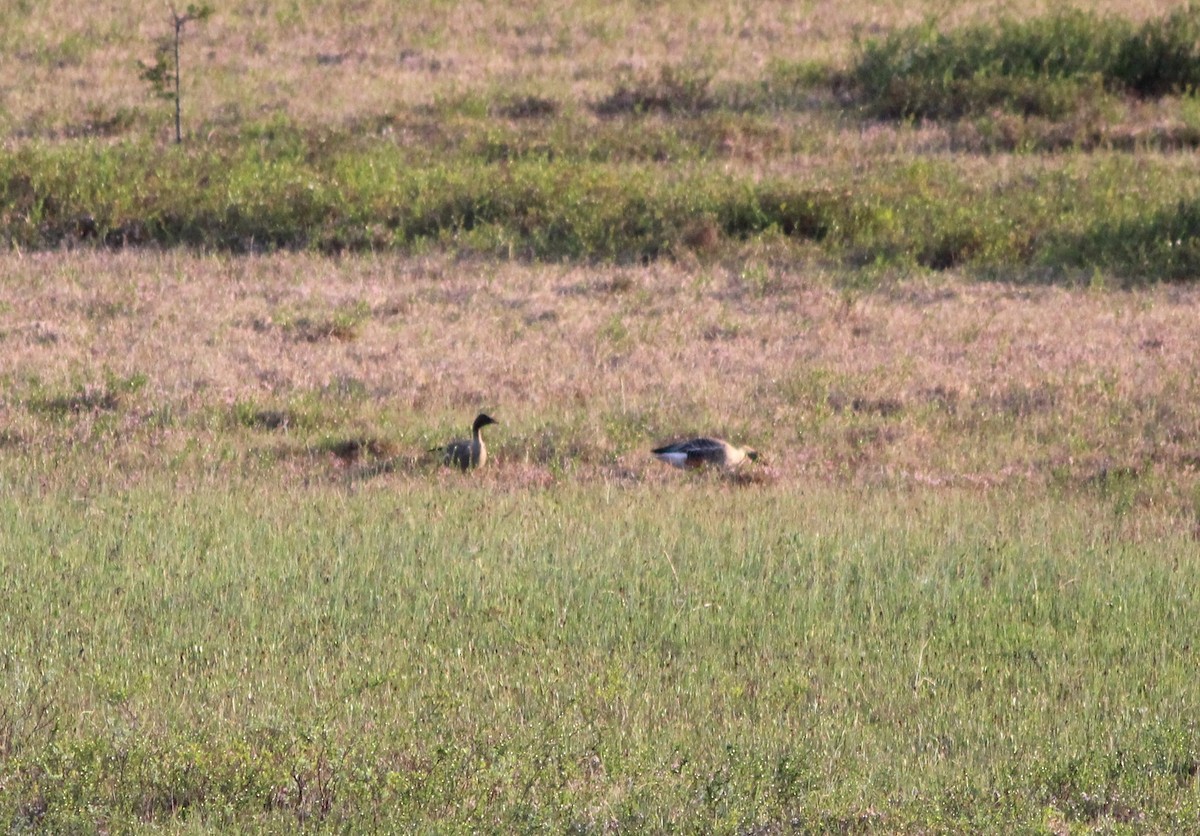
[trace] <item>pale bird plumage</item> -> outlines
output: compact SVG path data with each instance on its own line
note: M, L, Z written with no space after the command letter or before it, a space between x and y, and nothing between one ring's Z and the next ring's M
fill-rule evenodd
M708 466L729 468L734 467L747 459L754 461L759 457L757 451L744 447L739 447L721 439L706 437L699 437L656 448L651 453L660 460L679 468L696 468Z
M430 452L439 452L442 456L443 464L457 467L463 471L483 466L487 460L487 449L483 439L482 432L484 426L500 423L483 412L476 417L472 426L472 435L470 439L462 439L453 441L441 447L434 447Z

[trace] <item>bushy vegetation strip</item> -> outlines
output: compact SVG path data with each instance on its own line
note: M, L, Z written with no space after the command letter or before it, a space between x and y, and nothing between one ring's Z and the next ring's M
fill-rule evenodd
M1200 84L1200 5L1191 4L1168 15L1136 25L1125 18L1075 10L1033 19L1010 19L942 32L934 23L906 29L866 43L851 74L866 102L877 114L891 118L955 118L999 107L1052 117L1065 115L1105 90L1146 98L1194 91Z
M691 225L706 220L724 235L742 239L771 229L817 241L856 222L856 207L848 196L774 180L753 183L695 172L665 174L645 167L562 164L535 162L501 166L473 163L450 167L407 168L397 156L374 152L315 160L265 156L240 149L224 154L176 154L172 150L140 147L28 150L0 164L1 225L11 244L32 249L91 239L113 246L155 243L243 251L281 248L414 250L433 245L478 247L494 253L544 259L574 258L629 259L654 258L668 251Z
M641 261L771 236L845 263L990 270L1015 268L1104 269L1137 281L1190 278L1200 272L1200 212L1195 191L1167 160L1158 165L1119 155L1004 178L971 172L952 161L890 162L866 172L833 168L800 178L739 176L699 164L672 167L531 159L500 163L461 161L447 165L408 165L399 149L350 147L342 152L322 150L326 142L275 147L271 144L195 150L136 145L30 146L0 158L0 231L10 247L32 249L74 245L123 247L152 244L240 252L288 249L421 252L431 248L523 259Z

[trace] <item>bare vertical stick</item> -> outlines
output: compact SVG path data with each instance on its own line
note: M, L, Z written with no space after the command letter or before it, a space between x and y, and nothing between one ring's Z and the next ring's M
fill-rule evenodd
M172 8L175 29L174 36L174 64L175 70L174 74L175 92L174 98L175 110L175 135L177 144L182 144L181 121L181 91L180 44L182 29L184 24L188 18L186 14L182 17Z

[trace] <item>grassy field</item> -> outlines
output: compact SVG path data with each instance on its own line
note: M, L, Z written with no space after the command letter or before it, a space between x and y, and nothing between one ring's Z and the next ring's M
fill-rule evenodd
M755 831L1186 829L1198 815L1193 612L1199 568L1194 541L1151 513L1158 534L1132 539L1096 504L1009 492L728 488L706 483L602 489L564 485L549 490L413 481L346 488L226 478L185 492L165 478L124 492L11 491L4 498L5 614L4 805L14 827L123 829L139 823L180 829L327 826L338 829L487 829Z
M1194 676L1200 528L1200 260L1198 12L1179 3L1098 2L1074 11L1005 3L588 3L555 4L225 3L184 33L184 144L170 143L171 112L138 75L170 24L126 3L89 15L56 1L0 8L0 628L0 824L13 832L920 832L1186 832L1200 828L1200 681ZM763 460L730 474L679 473L649 456L651 446L701 432L756 446ZM488 467L468 476L439 467L428 449L464 432L479 409L494 414Z
M229 829L328 828L756 830L1175 829L1195 820L1197 747L1192 629L1200 497L1196 476L1195 292L1177 286L1126 292L912 281L857 294L789 271L543 266L447 260L62 253L9 259L5 264L2 542L5 648L0 803L15 829ZM715 430L758 445L768 461L733 477L689 477L653 462L647 448L678 433ZM422 451L464 427L479 405L499 416L488 469L469 478L440 469Z

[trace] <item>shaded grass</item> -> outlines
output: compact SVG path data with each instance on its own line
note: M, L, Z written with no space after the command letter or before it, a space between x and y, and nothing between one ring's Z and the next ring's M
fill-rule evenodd
M1172 206L1166 206L1142 216L1115 218L1100 222L1079 235L1065 236L1055 243L1056 249L1078 266L1115 267L1123 272L1153 273L1165 278L1191 278L1200 273L1200 204L1195 200L1183 200Z
M146 374L136 373L125 379L108 372L102 384L85 384L68 394L56 394L46 390L44 386L35 383L26 399L29 409L41 413L52 419L62 419L72 414L110 412L117 410L132 396L145 386L148 380Z
M624 114L644 115L654 113L696 114L716 107L717 103L709 92L711 77L701 68L681 68L664 65L660 70L657 78L644 78L623 82L610 94L592 105L594 112L601 116L612 116Z
M389 826L704 829L861 827L870 830L1030 827L1052 815L1076 824L1132 822L1165 830L1195 814L1196 688L1187 648L1197 569L1193 544L1175 537L1130 538L1088 502L1020 498L1011 493L779 492L695 484L662 490L499 490L412 485L350 493L316 487L281 494L252 480L179 492L159 484L116 495L97 485L87 511L53 488L30 506L21 487L0 509L5 545L6 706L29 722L15 724L0 799L6 818L47 827L148 824Z

